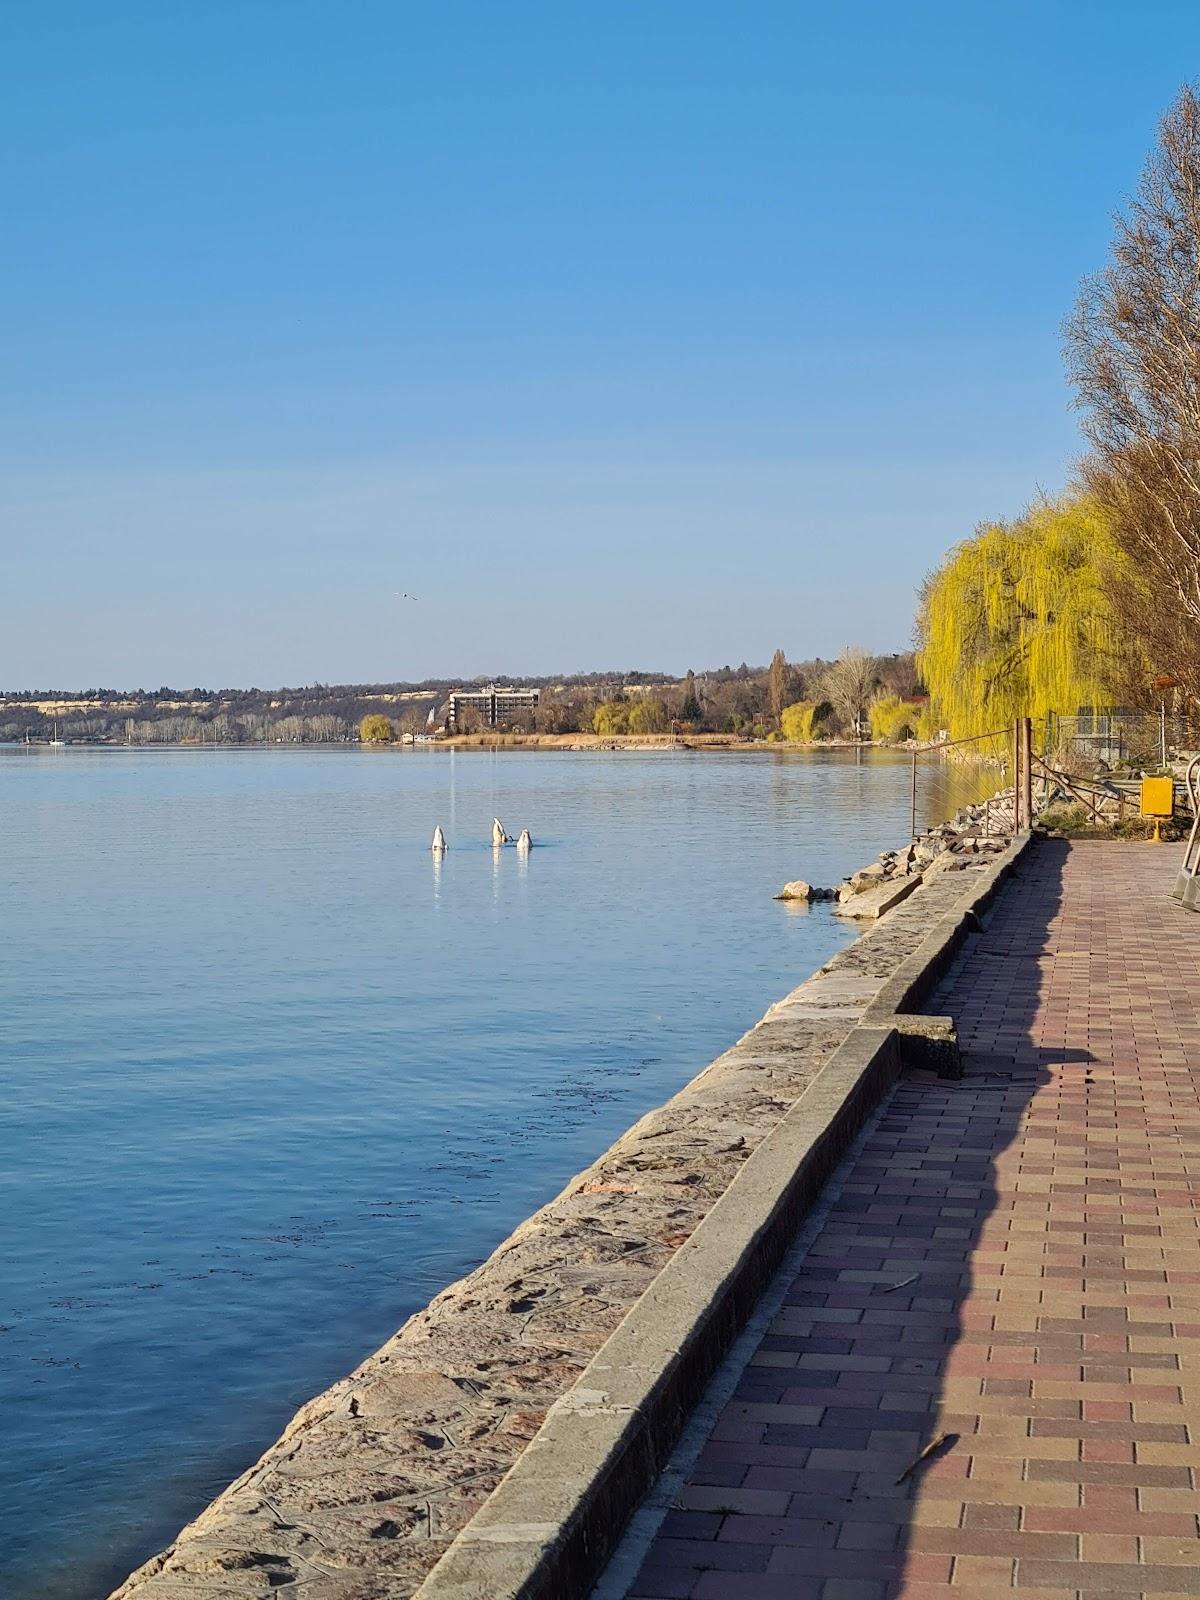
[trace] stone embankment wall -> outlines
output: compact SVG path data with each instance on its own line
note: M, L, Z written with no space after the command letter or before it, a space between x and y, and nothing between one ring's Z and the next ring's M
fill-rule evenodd
M991 857L963 858L960 871L939 872L784 1000L670 1101L641 1120L550 1203L518 1228L474 1273L449 1287L356 1370L300 1409L280 1439L166 1548L117 1589L113 1600L234 1600L297 1585L310 1600L407 1600L487 1500L591 1361L784 1119L871 1010L904 1010L902 974L928 945L931 928L954 923L972 888L996 877ZM894 1036L878 1026L866 1030L879 1038Z

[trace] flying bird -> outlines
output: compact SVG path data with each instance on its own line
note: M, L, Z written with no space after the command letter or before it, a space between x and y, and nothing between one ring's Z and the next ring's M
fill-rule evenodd
M414 602L418 601L418 597L412 594L405 592L395 591L396 596L402 598L414 601Z

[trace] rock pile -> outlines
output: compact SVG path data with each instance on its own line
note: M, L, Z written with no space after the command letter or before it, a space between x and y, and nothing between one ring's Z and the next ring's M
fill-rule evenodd
M911 844L881 854L878 859L855 872L835 888L817 888L800 879L787 884L775 898L782 900L806 900L835 899L841 903L863 893L902 878L965 867L971 858L1003 850L1011 840L1013 828L1014 797L1010 789L994 797L989 804L971 805L960 810L952 819L918 835Z

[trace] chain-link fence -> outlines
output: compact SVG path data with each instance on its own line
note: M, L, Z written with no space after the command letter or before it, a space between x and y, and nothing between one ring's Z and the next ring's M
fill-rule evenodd
M1102 765L1112 769L1158 769L1177 759L1182 753L1200 751L1200 718L1172 713L1164 708L1157 713L1122 712L1084 713L1072 716L1047 715L1041 729L1035 727L1035 740L1041 743L1047 760L1061 769L1094 770Z

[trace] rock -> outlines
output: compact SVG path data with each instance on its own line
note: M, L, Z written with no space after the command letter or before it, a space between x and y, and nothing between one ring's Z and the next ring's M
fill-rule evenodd
M921 885L921 875L913 875L905 879L897 879L890 882L872 884L869 891L852 897L846 905L837 907L837 914L861 920L877 920L906 898Z
M839 890L838 898L843 899L877 885L886 875L884 866L878 862L874 862L852 874L843 887L848 891L845 895Z
M785 884L782 890L774 897L776 900L808 902L817 897L817 893L810 884L803 880L795 880Z
M969 859L947 850L936 859L926 870L924 875L927 882L934 879L943 872L966 870L970 864Z

